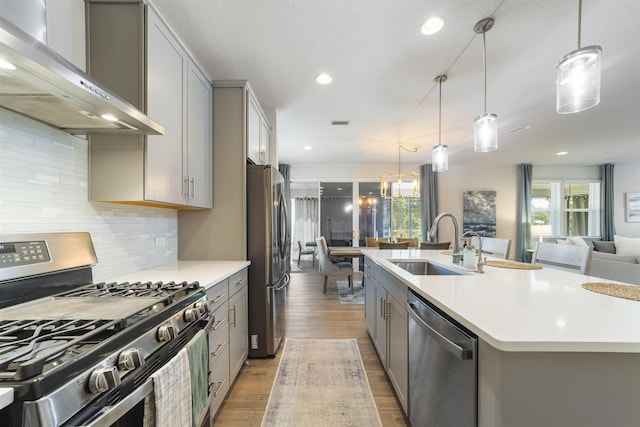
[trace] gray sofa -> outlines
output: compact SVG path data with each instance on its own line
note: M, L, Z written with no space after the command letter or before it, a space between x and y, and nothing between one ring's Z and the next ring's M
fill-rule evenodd
M640 285L640 254L636 255L617 255L614 241L591 241L593 248L589 275L617 281Z

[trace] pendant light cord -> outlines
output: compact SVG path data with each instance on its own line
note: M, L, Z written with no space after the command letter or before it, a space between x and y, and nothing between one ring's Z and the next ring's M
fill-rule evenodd
M441 143L441 104L442 84L442 78L439 78L439 108L438 112L439 120L438 124L439 130L439 135L438 144L440 147Z
M487 112L487 71L486 50L486 32L482 32L483 38L483 57L484 79L484 113L486 116Z
M578 0L578 19L577 24L578 22L577 29L577 41L578 49L580 49L581 43L581 22L582 4L582 0Z

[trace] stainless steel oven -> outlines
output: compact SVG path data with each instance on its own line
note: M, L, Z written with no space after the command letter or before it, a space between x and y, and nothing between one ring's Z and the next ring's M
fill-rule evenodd
M205 291L198 283L176 282L92 283L91 265L97 262L88 233L54 233L50 234L0 236L0 301L8 301L0 310L0 387L13 388L14 402L0 411L4 425L16 427L99 426L140 426L151 411L157 375L202 338L214 319L207 303ZM208 404L193 416L199 425L209 425ZM208 369L208 348L203 348L204 371Z

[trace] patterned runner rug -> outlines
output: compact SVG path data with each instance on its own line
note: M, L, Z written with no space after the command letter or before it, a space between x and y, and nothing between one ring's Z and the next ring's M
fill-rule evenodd
M263 427L288 426L304 427L311 426L349 426L373 427L382 425L368 382L356 339L295 339L287 338L278 370L271 391L262 424Z
M338 280L337 283L338 292L339 296L339 300L341 304L364 304L364 289L362 285L362 281L354 281L354 293L352 294L347 280Z

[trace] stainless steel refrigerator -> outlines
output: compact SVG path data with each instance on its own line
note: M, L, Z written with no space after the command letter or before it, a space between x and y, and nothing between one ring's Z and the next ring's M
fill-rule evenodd
M277 169L270 166L254 165L247 165L247 250L248 258L251 262L249 269L249 357L254 358L274 357L285 332L284 313L289 276L287 269L288 252L290 247L289 217L287 201L284 195L284 179Z

